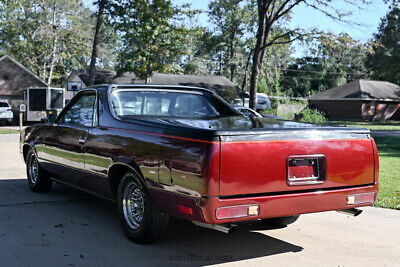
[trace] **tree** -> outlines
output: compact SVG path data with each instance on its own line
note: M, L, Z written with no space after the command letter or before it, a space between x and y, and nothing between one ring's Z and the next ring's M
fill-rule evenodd
M219 44L218 45L221 50L223 59L223 68L225 73L229 76L231 81L233 81L235 76L235 72L238 64L237 55L241 51L237 51L243 46L242 36L243 37L253 14L254 10L251 9L251 5L249 5L243 0L214 0L209 3L209 9L208 14L212 25L214 25L213 32L216 32Z
M95 69L98 51L98 46L100 39L101 28L103 24L103 20L104 10L107 3L107 0L99 0L94 4L98 5L97 17L96 22L95 32L93 40L92 52L91 57L89 72L89 85L93 85L94 84L95 74Z
M154 72L184 72L176 60L186 52L182 48L182 43L185 43L185 38L187 35L187 31L179 22L185 14L183 10L185 7L173 5L170 0L138 0L136 1L114 2L115 17L113 21L121 36L122 44L118 57L116 69L119 74L125 71L133 71L147 83Z
M332 19L345 21L345 16L351 14L348 12L344 12L340 10L333 5L331 0L315 0L311 1L301 0L257 0L258 22L257 24L256 43L253 53L252 67L250 83L250 107L255 108L256 92L260 71L262 70L266 49L272 45L289 43L302 38L307 35L299 29L286 29L282 32L278 34L273 34L274 27L273 26L289 16L291 11L298 5L303 4L309 7L320 11ZM363 0L359 1L353 0L343 0L345 3L357 6L368 3L370 1Z
M334 87L339 86L356 79L362 79L368 76L364 63L368 49L368 46L352 38L346 34L321 33L318 38L312 38L309 43L306 52L307 56L298 58L289 65L287 69L283 71L283 75L281 81L283 87L295 96L307 96L316 92L325 90Z
M399 71L400 65L400 8L394 6L382 20L377 33L375 34L371 53L367 55L366 65L373 79L389 81L400 85L400 75Z
M88 44L90 36L87 33L91 22L87 20L86 16L90 10L86 9L80 0L45 0L41 1L27 0L11 1L0 2L0 46L3 51L13 56L24 65L33 70L40 77L51 84L55 81L60 84L65 81L66 73L74 68L86 65L88 52Z

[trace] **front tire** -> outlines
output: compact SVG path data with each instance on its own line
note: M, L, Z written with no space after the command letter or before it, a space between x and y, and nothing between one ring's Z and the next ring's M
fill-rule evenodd
M51 189L52 185L52 181L49 177L47 173L41 168L37 159L36 155L32 149L31 148L28 152L26 160L26 166L28 183L30 188L33 192L38 192L40 193L45 192L49 192Z
M280 217L264 219L262 221L267 224L270 225L278 227L285 227L288 225L293 223L298 220L298 219L300 215L290 215L292 216Z
M168 225L169 217L168 215L162 212L155 206L145 188L137 175L131 172L127 172L122 178L118 188L118 210L122 226L123 229L128 238L138 243L149 243L161 238L166 231Z

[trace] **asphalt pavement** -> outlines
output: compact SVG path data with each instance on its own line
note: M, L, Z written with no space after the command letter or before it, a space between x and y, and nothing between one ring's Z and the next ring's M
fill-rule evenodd
M240 224L237 231L229 235L196 226L189 222L172 218L166 237L158 243L147 245L140 245L133 243L126 238L121 230L113 203L98 199L57 184L50 193L38 194L30 191L27 184L24 164L18 152L18 135L0 135L0 266L169 266L200 266L218 264L234 266L400 266L400 211L377 208L363 208L364 212L359 217L352 217L334 212L330 212L302 215L296 223L285 228L275 229L266 226L259 222Z

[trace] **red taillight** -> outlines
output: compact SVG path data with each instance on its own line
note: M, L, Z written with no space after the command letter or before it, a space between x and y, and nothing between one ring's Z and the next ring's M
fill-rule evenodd
M375 192L370 192L372 193L368 193L349 195L347 198L347 204L349 205L364 204L369 203L373 203L375 200Z
M12 111L12 109L7 109L7 111Z
M191 215L193 215L193 212L191 208L186 206L181 205L177 205L179 206L179 210L183 213Z
M239 206L233 206L217 208L216 211L216 218L219 219L232 219L250 216L257 216L259 213L259 205L241 205Z

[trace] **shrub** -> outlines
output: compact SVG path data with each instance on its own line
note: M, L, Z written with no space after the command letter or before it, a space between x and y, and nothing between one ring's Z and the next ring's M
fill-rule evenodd
M302 122L322 123L326 122L327 120L327 119L324 113L315 109L309 108L305 108L299 113L298 113L296 117Z

